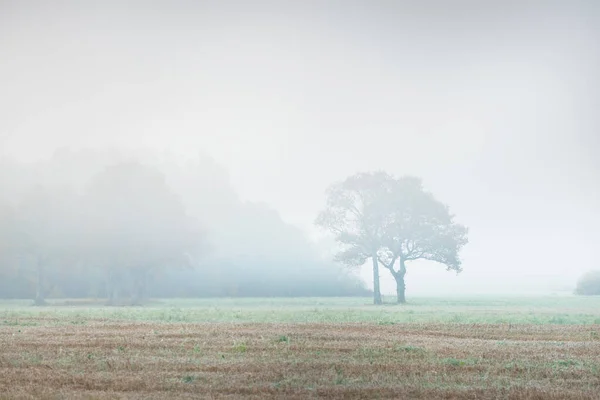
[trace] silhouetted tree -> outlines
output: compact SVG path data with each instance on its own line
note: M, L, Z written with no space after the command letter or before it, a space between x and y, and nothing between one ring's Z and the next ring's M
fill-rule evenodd
M454 216L450 214L448 207L434 198L432 194L423 190L421 179L413 177L404 177L392 181L388 199L383 205L389 213L383 236L382 247L378 253L379 261L388 269L395 279L397 287L397 303L405 303L405 286L406 264L408 262L422 259L437 262L446 266L448 270L461 272L461 261L459 257L459 251L468 242L467 238L468 228L454 222Z
M384 172L358 173L330 186L327 191L326 208L319 215L316 220L316 225L334 234L336 240L342 247L341 251L335 256L336 260L351 267L362 266L368 259L372 260L374 296L374 304L382 304L380 288L378 254L383 244L383 236L389 221L389 208L386 204L391 190L392 177Z

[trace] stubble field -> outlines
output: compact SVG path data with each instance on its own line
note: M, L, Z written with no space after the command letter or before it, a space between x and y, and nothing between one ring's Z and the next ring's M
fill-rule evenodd
M545 298L479 299L457 299L453 300L417 299L407 306L370 307L367 299L278 299L165 301L138 308L108 308L94 305L69 303L38 309L19 302L0 302L0 398L125 398L154 399L177 398L298 398L504 399L600 399L600 298L551 297Z

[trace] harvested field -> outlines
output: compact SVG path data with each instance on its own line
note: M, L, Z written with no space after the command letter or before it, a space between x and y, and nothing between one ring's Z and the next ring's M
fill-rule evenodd
M18 323L0 325L0 398L131 398L135 399L212 398L300 399L313 398L373 399L394 398L435 399L600 399L600 325L404 323L391 325L367 323L168 323L103 320L87 320L85 324L67 323L61 324L47 315L39 317L30 315L19 319Z

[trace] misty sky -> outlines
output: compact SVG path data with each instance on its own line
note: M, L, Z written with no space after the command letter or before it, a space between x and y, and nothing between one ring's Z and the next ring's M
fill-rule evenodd
M264 201L278 210L284 219L317 236L311 223L324 203L324 191L330 183L360 170L383 169L395 174L416 174L470 229L470 243L464 252L464 273L458 278L436 266L408 270L408 295L432 289L427 276L444 282L442 290L502 290L536 282L538 274L553 285L570 284L585 270L600 267L594 252L600 242L599 86L600 54L600 3L593 1L206 1L32 2L0 1L0 154L28 161L47 157L59 146L77 148L113 145L173 150L182 154L207 153L229 169L234 187L243 199ZM393 288L392 280L386 277L385 289Z

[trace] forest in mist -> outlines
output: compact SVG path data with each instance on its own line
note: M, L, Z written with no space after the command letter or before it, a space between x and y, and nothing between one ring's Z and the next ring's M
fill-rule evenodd
M47 297L106 298L112 303L139 303L150 297L273 296L347 296L368 294L361 281L322 255L301 230L284 222L277 211L264 204L241 201L230 185L227 171L208 156L200 155L183 160L167 153L137 152L116 149L98 150L78 150L58 149L50 159L26 163L3 159L0 171L1 210L0 221L1 248L0 273L0 298L32 298L42 305Z

